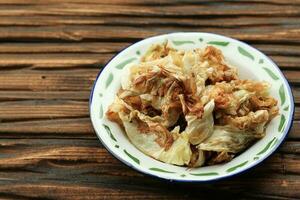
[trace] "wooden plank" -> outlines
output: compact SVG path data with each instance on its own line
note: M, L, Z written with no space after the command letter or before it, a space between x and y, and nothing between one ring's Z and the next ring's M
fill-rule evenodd
M300 107L297 106L295 107L294 120L299 120L300 118Z
M95 4L95 3L100 4L106 4L111 5L109 4L126 5L168 5L185 4L216 3L214 2L220 3L220 1L218 0L197 0L199 1L191 0L171 0L173 1L165 0L146 0L142 1L136 0L104 0L100 1L94 0L64 0L64 2L73 3L82 3L86 4L90 3ZM251 0L253 1L245 0L239 0L239 2L243 2L257 4L269 4L290 5L299 5L300 1L298 0L291 1L281 0ZM0 0L0 4L10 4L8 5L15 4L19 4L23 5L30 4L43 4L56 3L60 3L63 1L57 0L49 0L46 2L42 0L29 0L25 1L19 0L11 0L8 2L5 0ZM233 0L224 0L221 2L229 3L229 5L232 3L237 3L237 1Z
M14 122L8 122L0 124L0 138L83 138L88 139L86 138L91 138L95 139L96 137L89 117L84 117L86 118L52 119L34 120Z
M296 120L295 121L294 119L293 124L290 131L288 135L288 138L291 139L299 140L300 138L299 132L300 126L300 121Z
M178 194L178 192L172 193L170 192L166 193L162 193L162 191L150 189L146 189L142 191L133 191L139 187L134 187L130 189L124 185L113 188L110 184L94 184L94 186L73 184L71 183L64 183L54 184L47 181L43 181L43 183L19 184L14 183L8 184L1 184L0 189L1 192L0 197L16 199L23 198L27 199L38 198L74 200L83 199L83 197L88 197L89 200L102 199L131 199L135 200L140 199L162 199L171 198L176 200L179 199L186 199L185 194Z
M292 70L290 71L286 70L288 71L283 71L283 73L289 82L293 84L298 85L300 80L299 81L299 76L300 74L297 73L300 73L300 71L292 71Z
M57 100L55 99L64 100L81 100L88 101L89 99L90 91L51 91L47 90L43 91L29 91L7 90L1 91L0 89L0 101L5 101L26 100Z
M105 15L118 14L116 15L149 16L200 16L213 15L217 16L222 15L253 15L268 16L272 15L281 16L296 16L300 13L300 9L296 6L288 5L273 5L267 4L263 6L257 6L256 4L246 3L241 4L239 3L231 3L230 6L224 6L224 4L206 4L186 5L188 4L179 5L153 6L149 5L145 6L125 5L111 5L89 4L62 3L64 4L34 5L4 5L0 7L0 15L2 16L15 15L13 16L36 15L82 15L86 16Z
M284 44L280 45L276 44L250 44L257 48L263 52L268 55L273 55L290 56L299 56L300 54L300 49L299 45L290 45Z
M274 17L270 16L269 18L258 16L239 16L238 20L237 22L236 17L228 16L224 16L216 17L212 20L209 18L198 18L196 21L194 18L187 16L183 16L179 18L160 16L152 16L150 17L146 16L142 17L138 16L113 16L115 17L107 16L57 16L34 16L23 16L22 18L14 16L5 16L1 17L0 26L46 26L69 25L112 25L131 26L138 27L136 26L159 27L163 26L192 27L208 27L231 28L243 27L260 26L260 27L267 26L278 26L283 27L289 25L297 25L299 20L299 16L289 17Z
M88 102L77 101L63 100L49 100L45 101L41 100L27 100L29 101L10 102L12 101L6 102L0 102L0 120L5 121L5 120L28 119L48 119L68 117L88 117Z
M294 141L290 141L288 142L284 142L282 146L280 148L279 152L281 152L285 154L299 154L300 152L300 143L298 141L292 142Z
M90 91L94 81L96 77L100 70L98 69L90 69L88 70L73 70L69 71L59 70L43 70L39 71L31 70L19 70L17 74L15 71L1 71L0 76L0 90L20 90L43 91L66 91L64 90L73 91Z
M289 68L293 69L297 69L300 68L300 61L299 56L279 56L275 55L277 56L270 56L271 59L275 61L280 68L285 69Z
M239 194L243 196L248 195L254 198L259 197L263 199L284 199L287 197L294 198L298 198L300 192L294 191L298 186L299 182L297 179L298 176L289 175L279 176L269 173L265 174L261 174L261 178L260 176L254 172L250 173L252 177L244 178L240 177L240 179L236 178L229 183L224 181L219 184L214 185L223 188L230 188L230 190L240 191L237 195ZM269 187L271 183L272 187ZM289 190L292 189L293 191Z
M0 54L0 67L6 68L13 67L24 66L32 68L51 68L72 67L76 67L91 66L97 68L99 68L100 63L102 65L108 61L112 58L112 54L96 54L91 53L87 54Z
M148 31L134 28L126 29L119 27L111 27L89 26L83 26L79 27L73 26L67 28L62 26L58 26L54 29L53 27L15 27L11 28L11 27L0 28L0 40L11 41L21 40L22 41L33 41L31 40L39 41L43 40L48 42L52 40L73 41L92 40L96 40L101 41L106 40L113 41L119 39L139 39L148 37L156 34L163 33L162 31L157 32L153 31Z
M1 43L0 48L0 53L35 53L33 54L39 53L37 54L44 53L61 53L62 57L65 53L90 53L88 54L83 54L86 56L93 55L96 53L100 54L115 53L130 45L132 43L116 43L112 42L108 43L94 42L90 42L88 43L43 43L43 46L39 43ZM282 48L285 49L287 48Z
M292 91L294 98L295 103L299 104L300 102L300 88L296 87L292 87Z

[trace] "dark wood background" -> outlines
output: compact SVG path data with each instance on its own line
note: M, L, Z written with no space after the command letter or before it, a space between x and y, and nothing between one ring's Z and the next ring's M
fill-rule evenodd
M300 106L300 15L300 0L254 0L228 1L215 0L209 1L177 0L173 1L161 0L101 0L97 1L91 0L34 0L28 1L18 0L0 1L0 186L0 199L177 199L222 199L226 198L259 199L295 199L300 197ZM124 47L149 36L177 31L198 31L218 33L245 41L261 50L277 62L292 86L296 104L295 118L291 132L279 151L261 165L243 175L226 180L207 184L171 183L143 175L127 167L110 155L97 139L90 122L88 110L88 98L94 80L103 65L114 55Z

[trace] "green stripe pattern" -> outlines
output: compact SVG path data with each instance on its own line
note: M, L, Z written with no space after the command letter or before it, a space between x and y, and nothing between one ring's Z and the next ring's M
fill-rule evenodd
M174 40L172 41L175 46L178 46L188 44L195 44L195 42L188 40L182 41L178 41Z
M230 43L229 42L221 41L211 41L206 44L208 44L220 46L226 46Z
M149 168L149 170L156 171L156 172L169 173L176 173L171 171L170 171L158 168L152 167L154 168Z
M248 163L248 161L246 161L242 163L228 169L225 171L229 173L230 172L232 172L241 167L242 167Z
M140 164L139 158L138 160L137 158L133 156L125 150L124 151L124 152L129 158L135 162L135 163Z
M254 56L243 48L239 46L238 48L238 52L242 55L251 59L252 60L256 59L254 57Z

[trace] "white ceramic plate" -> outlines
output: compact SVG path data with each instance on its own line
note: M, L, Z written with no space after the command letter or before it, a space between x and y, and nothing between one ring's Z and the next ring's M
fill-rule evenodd
M219 35L208 33L184 33L175 33L157 36L145 39L130 46L122 51L111 60L103 69L99 74L95 82L90 98L90 116L96 133L100 140L110 153L127 165L143 173L170 180L183 181L206 181L219 179L231 176L247 170L258 164L271 155L279 146L287 135L292 123L294 108L293 98L289 84L276 64L268 57L256 49L244 43L234 39ZM166 39L172 42L174 48L181 49L186 49L203 48L208 45L213 45L222 50L226 60L231 64L238 68L240 78L245 79L252 79L268 81L272 86L269 94L278 100L280 115L273 119L266 129L266 136L228 163L217 165L204 167L193 169L189 169L160 162L146 155L133 146L127 138L125 134L118 125L108 120L105 116L108 106L112 103L116 93L120 87L120 79L127 64L134 62L139 62L140 58L150 46L152 44L164 42Z

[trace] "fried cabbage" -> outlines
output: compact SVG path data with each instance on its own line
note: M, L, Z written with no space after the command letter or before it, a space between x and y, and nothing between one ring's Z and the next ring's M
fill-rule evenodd
M237 70L228 64L220 50L212 46L208 46L204 49L197 49L184 51L173 49L168 41L162 44L156 44L149 48L139 64L130 64L125 67L121 82L121 87L116 96L114 102L110 105L106 114L108 119L119 124L125 131L128 138L133 145L144 153L160 161L181 166L196 167L221 163L230 161L234 156L247 148L258 139L264 137L266 125L278 114L277 101L268 94L270 84L264 82L238 79Z

